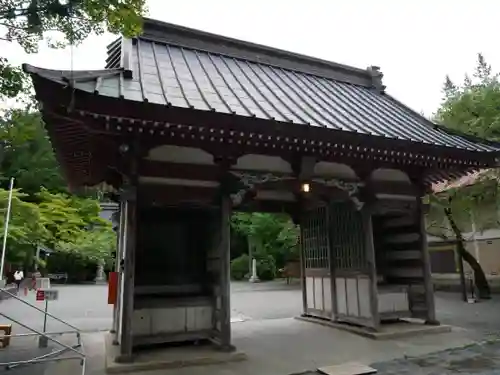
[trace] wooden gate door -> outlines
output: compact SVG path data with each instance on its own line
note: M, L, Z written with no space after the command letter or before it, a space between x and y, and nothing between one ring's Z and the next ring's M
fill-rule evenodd
M308 211L304 216L301 226L301 241L303 281L304 305L305 314L308 315L328 319L332 319L332 290L331 267L329 246L328 223L328 206L321 206Z
M329 219L331 234L330 239L332 254L332 261L335 277L334 283L335 287L335 320L376 328L378 324L376 309L376 291L374 290L375 268L370 252L373 247L366 244L372 239L371 217L363 212L356 210L350 202L336 202L331 205Z

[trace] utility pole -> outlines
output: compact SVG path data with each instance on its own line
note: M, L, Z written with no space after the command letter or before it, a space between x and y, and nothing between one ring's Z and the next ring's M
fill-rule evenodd
M0 265L0 280L3 281L4 266L5 260L6 250L8 231L11 209L12 196L14 184L14 179L13 176L10 180L10 184L8 200L7 209L5 220L4 228L4 232L2 248L2 253Z

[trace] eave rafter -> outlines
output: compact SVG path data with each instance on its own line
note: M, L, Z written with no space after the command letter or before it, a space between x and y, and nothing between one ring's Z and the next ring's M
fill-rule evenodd
M76 184L95 184L102 181L117 185L118 179L109 171L116 167L117 157L112 151L124 140L135 139L147 148L167 144L200 148L214 154L223 150L228 155L263 154L291 159L296 154L313 156L319 160L346 164L354 167L358 165L369 165L374 168L393 168L402 170L419 169L424 170L422 177L428 186L442 180L459 177L471 171L496 165L496 154L441 147L431 145L336 131L316 127L287 124L213 113L175 109L148 103L137 103L75 91L72 106L68 106L68 91L59 84L38 81L40 92L45 92L44 115L49 117L48 126L53 141L57 144L58 158ZM102 147L107 141L110 147ZM104 160L109 166L102 167Z
M491 155L482 157L481 153L464 150L450 150L450 155L440 156L439 148L431 147L425 151L427 145L406 143L403 148L395 142L387 148L383 145L357 144L348 140L343 141L325 140L331 137L315 139L314 134L308 137L268 133L256 131L248 131L234 127L230 129L206 126L186 125L178 123L143 120L144 119L125 118L78 111L75 115L87 123L90 119L94 119L92 127L93 131L118 136L128 134L142 138L159 137L170 143L190 143L222 144L237 149L244 148L265 150L272 154L279 154L302 153L306 155L316 155L323 160L333 157L337 157L362 161L381 162L404 167L411 165L439 169L453 167L481 167L491 163ZM422 150L414 150L420 146Z
M143 141L152 145L171 144L200 147L206 149L210 152L219 149L222 144L227 153L266 153L270 155L289 155L293 153L313 154L322 160L332 160L352 165L358 163L371 163L381 167L399 168L404 169L414 166L434 170L445 170L454 169L458 170L483 168L491 164L491 157L477 158L478 153L469 153L470 159L462 159L457 157L442 157L410 151L390 150L380 148L310 139L301 139L297 137L232 130L218 129L200 126L175 124L164 122L129 119L87 113L81 111L70 115L79 123L84 123L86 128L94 135L118 138L131 137L138 137Z

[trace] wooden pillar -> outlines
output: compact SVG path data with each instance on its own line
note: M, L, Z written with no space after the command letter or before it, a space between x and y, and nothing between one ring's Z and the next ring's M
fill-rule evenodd
M297 201L295 208L291 214L294 225L299 225L299 250L300 272L300 276L302 295L302 303L303 307L302 316L307 316L307 299L306 278L305 261L303 241L303 232L302 232L304 224L304 199L301 194L296 193L295 197Z
M306 262L304 251L303 240L303 215L301 212L301 216L299 224L300 226L300 247L299 251L300 257L300 275L302 295L302 299L303 311L302 315L305 316L307 315L307 296L306 273L306 266L305 262Z
M423 275L424 291L425 296L426 314L425 316L426 324L438 325L439 323L436 318L434 295L434 290L431 271L431 262L429 253L426 228L424 206L421 198L426 194L426 188L422 181L424 176L422 171L415 171L412 173L408 173L411 181L416 188L417 188L418 194L416 198L415 221L418 225L419 229L419 240L421 255L421 263Z
M373 237L373 229L372 216L369 203L365 203L365 204L361 211L363 223L363 227L365 234L365 245L366 257L369 269L370 285L370 308L373 324L373 329L378 330L380 326L380 319L378 307L378 298L377 275L375 252Z
M124 195L125 205L125 221L124 262L122 274L123 279L122 308L122 322L120 342L120 356L115 360L118 362L128 362L132 361L132 348L133 344L132 339L132 322L134 307L134 289L135 267L137 206L137 198L136 185L135 183L127 189Z
M434 290L431 271L431 262L428 247L427 235L425 221L425 217L423 209L423 203L421 198L417 196L417 206L416 213L418 222L419 222L420 246L422 254L422 263L424 280L425 296L425 300L427 309L426 324L438 325L439 323L436 318L434 295Z
M124 232L124 204L120 199L119 208L119 214L117 236L117 249L115 263L115 273L116 271L118 276L117 285L117 295L118 297L114 305L113 310L113 322L112 331L114 334L113 344L118 345L120 340L119 333L119 328L121 313L120 309L121 297L121 277L122 279L121 267L123 256L123 248L124 240L123 242Z
M220 339L222 349L227 350L232 350L231 339L231 328L230 317L231 313L230 300L230 230L231 208L231 202L230 198L226 193L221 198L221 208L220 212L221 216L220 229L221 233L219 246L220 262L220 296L221 300L220 317L220 329L221 335Z

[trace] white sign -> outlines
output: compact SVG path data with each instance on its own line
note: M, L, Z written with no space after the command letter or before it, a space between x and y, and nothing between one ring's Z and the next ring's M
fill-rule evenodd
M60 292L56 289L41 289L44 295L44 299L47 301L51 301L58 300L58 292Z
M50 279L48 278L36 278L36 289L49 289L50 287Z

